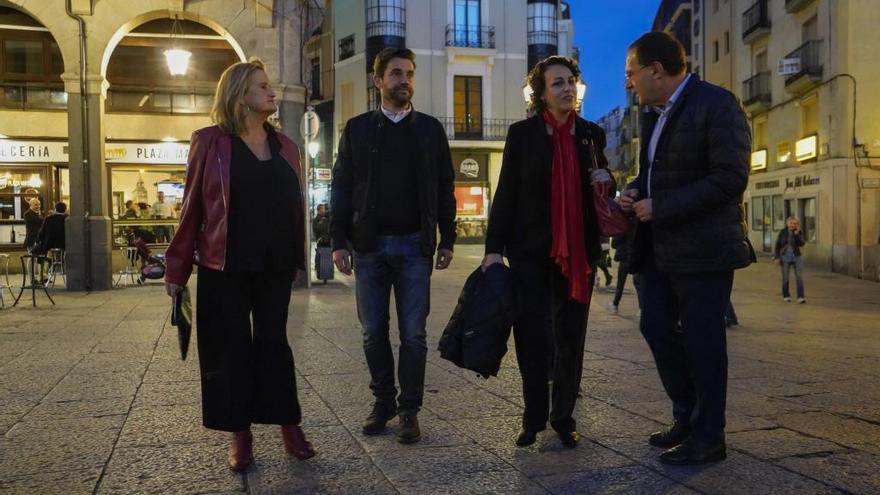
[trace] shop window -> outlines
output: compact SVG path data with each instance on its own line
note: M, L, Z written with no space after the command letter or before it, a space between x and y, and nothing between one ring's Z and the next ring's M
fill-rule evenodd
M136 237L140 237L149 244L163 244L169 242L177 225L182 199L185 173L183 167L173 166L153 166L142 168L122 165L113 167L111 174L111 207L114 219L112 236L116 246L123 246ZM160 192L164 201L159 202Z
M785 228L785 221L786 215L782 195L772 195L773 224L772 227L774 231L779 231Z
M29 209L29 201L35 198L40 200L42 213L51 209L48 203L52 200L47 196L48 178L46 167L0 167L0 244L23 244L25 237L24 213Z
M801 227L803 231L805 242L815 242L817 238L817 227L816 204L816 198L802 198L797 200L798 204L798 216L801 221Z
M763 208L763 203L764 197L758 196L760 197L752 197L752 230L759 231L763 230L763 220L762 216L764 207Z
M773 232L771 228L771 224L773 216L773 202L771 197L764 196L763 201L762 228L763 233L762 240L763 249L765 252L771 250L775 240L773 237Z

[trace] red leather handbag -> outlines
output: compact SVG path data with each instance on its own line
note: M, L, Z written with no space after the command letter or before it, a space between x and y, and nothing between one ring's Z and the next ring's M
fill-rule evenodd
M630 225L628 219L617 202L608 196L610 183L606 182L598 182L592 184L593 192L593 203L598 225L600 236L605 237L613 237L623 235L628 231ZM594 141L591 138L590 145L594 169L600 168L596 157L596 149Z

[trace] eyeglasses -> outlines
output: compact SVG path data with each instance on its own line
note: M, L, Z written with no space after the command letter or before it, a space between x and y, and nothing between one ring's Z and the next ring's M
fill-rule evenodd
M635 74L637 72L645 68L651 67L648 65L640 65L638 69L635 70L637 71L631 72L627 71L625 74L625 81L630 81Z

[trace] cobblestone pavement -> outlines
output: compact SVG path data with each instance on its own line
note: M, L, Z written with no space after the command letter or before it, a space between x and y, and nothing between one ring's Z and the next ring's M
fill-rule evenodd
M880 493L880 285L826 273L807 271L807 305L781 302L777 272L768 260L738 273L733 297L741 324L729 331L730 366L727 461L698 469L661 466L645 438L669 419L670 409L637 326L633 293L626 295L618 316L603 309L611 295L601 291L593 299L583 386L575 416L585 440L574 450L562 449L552 432L544 432L531 448L513 446L523 400L512 346L499 377L485 381L444 361L435 349L463 280L479 261L479 248L460 246L451 270L434 274L425 406L420 416L424 439L408 447L394 441L395 422L384 436L365 438L358 430L371 402L350 278L294 293L288 334L295 354L306 433L320 451L315 458L302 462L285 456L275 427L254 426L257 463L242 476L225 469L226 435L201 428L197 357L179 361L175 329L169 325L167 300L159 284L91 294L57 292L55 308L38 295L38 306L0 310L0 493L341 493L346 494L433 493Z

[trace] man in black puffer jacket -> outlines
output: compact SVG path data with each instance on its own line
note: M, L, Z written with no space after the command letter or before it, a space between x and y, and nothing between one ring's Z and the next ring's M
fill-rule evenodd
M668 448L659 458L666 464L693 464L721 460L727 455L724 436L727 374L727 358L724 314L730 298L734 270L749 265L754 255L747 240L741 199L747 185L750 138L748 123L735 96L723 88L701 81L697 75L686 73L684 48L667 33L653 32L642 36L629 47L626 68L626 88L635 92L644 108L640 174L621 197L621 207L638 218L631 255L631 271L641 274L642 313L640 327L652 351L662 383L673 404L673 426L650 436L651 445ZM674 331L680 320L682 333Z

